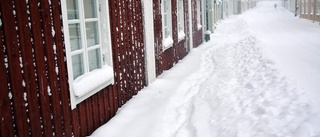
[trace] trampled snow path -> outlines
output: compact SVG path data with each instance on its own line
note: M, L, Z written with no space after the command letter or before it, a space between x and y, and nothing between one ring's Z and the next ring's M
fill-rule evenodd
M274 62L269 57L265 55L265 46L271 43L266 43L265 39L260 40L259 32L252 30L248 23L248 16L234 16L221 22L216 31L211 37L212 40L195 49L172 69L166 72L162 75L152 84L144 89L121 109L114 118L94 132L91 136L130 137L320 137L320 124L319 107L314 103L309 103L308 91L301 87L285 75L279 72ZM269 4L273 6L274 2L261 2L255 10L249 12L253 13L259 9L263 8L268 9ZM272 6L271 6L268 11L274 10Z
M274 67L273 63L262 57L262 51L256 38L247 30L246 25L240 18L229 23L234 24L239 24L226 31L237 32L232 34L232 39L241 39L236 42L225 40L216 47L209 50L202 56L202 66L198 72L193 74L182 83L171 100L170 108L167 114L169 122L167 127L170 127L171 135L178 137L228 137L237 136L241 137L272 136L280 137L281 136L294 136L301 137L310 135L310 127L305 123L313 112L309 111L309 105L307 101L303 96L304 93L288 81L285 77L280 75Z

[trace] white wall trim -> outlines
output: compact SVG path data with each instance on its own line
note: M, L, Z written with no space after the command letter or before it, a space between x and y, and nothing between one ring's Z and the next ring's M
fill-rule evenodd
M193 32L192 17L192 10L191 3L192 5L191 0L188 0L188 10L189 18L188 16L189 26L189 37L190 41L189 44L190 42L189 48L190 46L190 52L192 48L193 50Z
M202 20L202 24L201 22L202 26L202 44L205 40L205 35L204 35L207 30L206 19L206 5L205 7L206 3L206 0L202 0L200 1L201 3L201 8Z
M154 42L154 27L153 6L153 2L150 0L142 0L143 15L144 31L145 39L144 37L145 49L146 71L147 79L147 83L150 84L156 79L156 75L155 58L155 52L154 47L155 49Z

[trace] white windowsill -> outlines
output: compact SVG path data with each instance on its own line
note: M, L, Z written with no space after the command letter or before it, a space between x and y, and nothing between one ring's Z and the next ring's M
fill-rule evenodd
M103 85L108 85L112 83L113 75L113 70L110 66L106 65L101 68L102 69L97 69L91 72L85 74L81 76L74 80L73 84L74 94L76 97L80 98L87 94L91 92L96 92L100 90L105 87L100 87Z
M202 26L201 24L197 24L198 31L199 30L203 27Z
M173 41L172 37L167 37L169 38L165 38L162 43L163 43L163 51L164 51L169 48L173 46Z
M209 30L208 30L204 33L206 34L210 34L213 33Z
M178 42L180 42L180 41L185 39L185 33L183 31L179 31L181 32L178 32Z

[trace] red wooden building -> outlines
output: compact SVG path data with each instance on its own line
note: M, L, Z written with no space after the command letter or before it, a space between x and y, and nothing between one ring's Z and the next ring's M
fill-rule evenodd
M25 136L43 136L47 137L54 136L83 136L90 135L95 129L104 124L113 117L119 108L141 89L153 80L165 70L169 69L189 52L192 47L196 47L202 43L203 39L202 20L200 0L156 0L150 1L130 0L0 0L0 7L0 110L0 137ZM153 11L148 15L147 10Z
M155 59L156 76L160 75L163 71L169 69L176 63L186 55L191 49L200 45L203 41L203 15L202 0L156 0L150 1L144 0L144 14L146 18L153 18L153 20L146 20L146 24L153 24L153 25L145 27L146 32L149 34L148 32L152 33L153 35L146 35L146 39L150 40L150 43L146 42L146 48L154 49L153 55L147 59L147 61L152 63L147 64L154 64L153 62ZM156 57L152 60L152 56ZM149 74L149 78L152 74Z

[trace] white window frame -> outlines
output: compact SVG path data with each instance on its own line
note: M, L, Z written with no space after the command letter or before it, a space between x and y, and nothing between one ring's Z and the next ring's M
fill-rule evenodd
M177 26L178 30L177 28L178 32L178 41L180 41L184 39L185 39L184 24L184 0L177 0Z
M68 73L68 77L70 96L70 101L72 110L77 107L75 106L109 85L114 83L114 79L112 57L111 38L110 33L109 8L107 0L96 0L96 4L97 18L93 18L85 19L84 11L84 7L83 0L76 0L78 4L79 19L69 20L68 18L67 1L65 0L61 0L62 9L63 25L67 62ZM86 30L85 23L91 21L98 22L99 40L99 44L94 46L86 47L87 42L85 37L86 35ZM69 25L74 23L80 23L80 31L81 37L82 49L74 51L71 51L71 48L69 32ZM73 72L72 55L77 54L77 52L86 52L83 57L84 67L85 70L83 74L75 79L74 80ZM94 48L100 48L101 58L101 68L95 69L90 72L89 69L89 64L84 62L88 62L87 52ZM74 85L80 85L80 88ZM81 87L85 84L84 88ZM90 84L87 82L91 82Z
M201 1L199 0L197 0L196 7L197 5L197 27L199 31L202 27L201 22Z
M163 44L162 48L163 46L163 50L164 52L167 48L168 49L173 46L172 28L172 13L171 0L162 0L161 6L162 18L162 33L163 39L162 44ZM165 32L167 31L165 31L167 28L169 32L169 36L167 38ZM163 9L165 8L164 5L165 1L167 4L168 9ZM165 21L165 17L167 17L167 18ZM167 26L164 25L167 24ZM165 22L166 21L168 22Z

